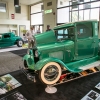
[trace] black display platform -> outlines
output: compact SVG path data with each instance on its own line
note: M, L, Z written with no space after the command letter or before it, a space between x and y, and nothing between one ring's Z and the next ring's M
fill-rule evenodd
M98 92L99 94L100 92L100 90L96 89L95 86L97 84L100 82L100 72L93 74L89 76L83 77L79 79L74 80L66 83L64 83L60 85L56 86L57 90L58 91L54 94L49 94L45 92L46 85L42 84L38 79L36 83L35 83L27 79L25 75L20 71L16 71L16 72L9 73L23 85L11 91L6 93L7 94L0 95L0 98L2 98L6 96L11 94L12 93L17 91L21 93L27 100L79 100L91 90L94 90Z

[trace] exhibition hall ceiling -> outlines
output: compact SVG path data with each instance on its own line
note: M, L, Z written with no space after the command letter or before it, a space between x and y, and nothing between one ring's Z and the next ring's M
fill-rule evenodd
M43 0L19 0L19 3L27 5L30 5L41 1ZM13 0L3 0L1 1L13 2L15 1Z

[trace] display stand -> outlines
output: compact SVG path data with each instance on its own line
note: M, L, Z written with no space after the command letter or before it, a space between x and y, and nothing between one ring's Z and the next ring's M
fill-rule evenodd
M49 85L47 85L47 87L45 89L46 92L52 94L57 92L57 88Z
M84 72L76 73L72 73L65 71L65 74L63 70L63 73L60 77L59 81L54 84L50 85L47 85L47 87L45 89L46 92L52 94L57 92L57 88L55 87L54 86L68 82L76 79L90 75L95 73L100 72L98 69L99 68L94 67L89 69L82 71ZM19 67L22 72L27 76L27 79L32 80L30 81L36 82L35 74L33 71L33 73L29 71L27 73L27 69L25 72L25 69L24 69L20 67Z

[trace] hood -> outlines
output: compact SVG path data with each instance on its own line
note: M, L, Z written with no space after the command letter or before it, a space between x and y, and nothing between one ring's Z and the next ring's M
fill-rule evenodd
M38 50L41 51L45 51L45 52L49 51L50 52L55 51L59 50L57 51L62 50L64 50L65 46L66 48L75 44L74 43L74 42L70 40L64 41L64 40L61 42L53 43L45 45L46 44L39 46L37 46Z
M53 30L50 31L41 33L42 34L36 35L35 36L35 40L37 45L46 44L51 43L55 43L57 40L55 34Z

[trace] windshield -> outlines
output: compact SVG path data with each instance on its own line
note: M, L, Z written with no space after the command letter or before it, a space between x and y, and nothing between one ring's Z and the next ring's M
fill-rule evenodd
M68 27L70 28L66 28L55 30L55 34L57 38L57 40L61 40L70 39L73 35L74 37L74 27Z

